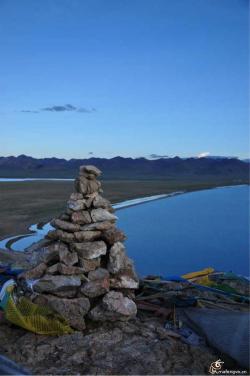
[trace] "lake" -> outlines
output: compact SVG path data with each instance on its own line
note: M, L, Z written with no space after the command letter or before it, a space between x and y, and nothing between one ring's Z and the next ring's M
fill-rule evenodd
M131 200L115 205L119 219L117 224L126 234L128 238L126 245L128 255L135 261L136 269L140 275L153 274L165 276L170 275L178 275L210 266L218 270L229 271L244 275L249 277L249 186L234 186L193 192L178 195L171 197L163 198L164 195ZM40 230L35 224L29 228L35 233L25 235L12 244L12 249L20 251L44 237L50 228L48 223ZM0 247L4 248L7 242L3 239L0 243Z
M134 259L136 268L140 275L155 274L164 276L169 275L177 275L211 266L218 270L229 271L231 270L242 275L249 276L249 186L239 186L237 187L227 187L188 193L170 198L154 201L145 204L123 209L118 211L119 220L118 225L128 236L126 243L128 255Z

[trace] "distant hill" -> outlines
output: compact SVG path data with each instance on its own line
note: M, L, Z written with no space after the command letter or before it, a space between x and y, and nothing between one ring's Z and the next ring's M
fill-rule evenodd
M0 177L22 177L53 178L72 178L76 176L79 166L83 164L94 164L102 170L105 179L128 179L177 178L206 178L210 177L234 179L241 181L248 181L249 165L241 160L234 158L191 158L183 159L178 157L149 160L145 158L124 158L118 156L110 159L100 158L78 159L72 159L68 160L55 158L46 158L38 159L25 155L21 155L17 157L0 157Z

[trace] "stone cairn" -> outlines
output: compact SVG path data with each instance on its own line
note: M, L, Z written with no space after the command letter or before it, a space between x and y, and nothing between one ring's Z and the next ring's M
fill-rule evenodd
M49 232L47 237L52 241L46 248L43 259L36 267L22 274L21 277L27 281L33 280L33 299L36 303L46 305L63 316L74 329L82 330L86 327L85 318L95 321L106 321L127 320L137 314L136 305L134 301L134 289L138 288L138 280L132 262L126 255L123 243L125 236L123 232L116 228L115 223L117 217L113 214L114 210L109 201L101 196L101 183L96 179L102 172L94 166L81 166L79 175L75 181L75 193L71 194L65 213L51 222L55 230Z

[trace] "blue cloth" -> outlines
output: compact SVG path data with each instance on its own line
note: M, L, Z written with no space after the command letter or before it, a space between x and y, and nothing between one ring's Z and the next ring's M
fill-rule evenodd
M6 266L0 266L0 287L8 280L14 277L14 278L16 277L24 271L24 269L16 268L12 268L11 266L7 265L8 266L4 265Z

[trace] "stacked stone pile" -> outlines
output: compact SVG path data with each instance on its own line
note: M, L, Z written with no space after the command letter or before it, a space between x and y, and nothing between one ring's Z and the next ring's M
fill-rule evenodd
M51 223L55 230L50 231L47 236L53 241L47 248L45 256L42 262L34 268L21 275L22 280L33 280L34 301L48 306L64 316L73 328L80 330L85 328L85 318L96 321L114 320L126 320L136 315L136 306L133 300L134 296L134 291L138 286L138 280L131 260L127 257L123 243L125 239L124 233L116 228L115 223L117 218L109 201L101 196L102 191L101 184L97 179L102 172L94 166L81 166L79 175L75 182L75 188L76 192L71 194L65 213Z

